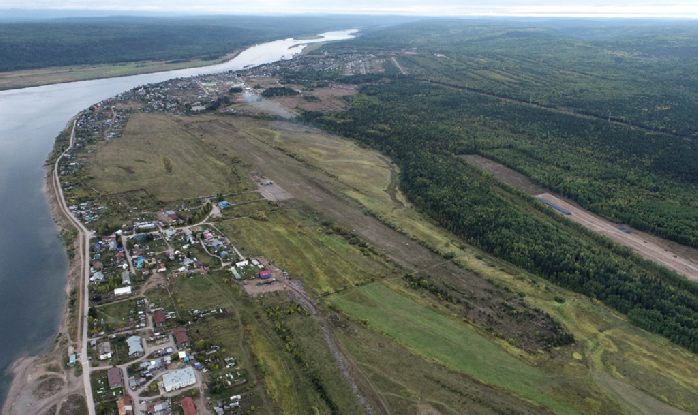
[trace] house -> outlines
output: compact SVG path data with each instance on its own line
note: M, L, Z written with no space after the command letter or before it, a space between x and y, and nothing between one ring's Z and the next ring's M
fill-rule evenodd
M162 376L163 382L163 386L166 392L171 392L171 391L193 385L196 383L196 376L193 368L189 366L188 367L172 372L166 373Z
M116 288L114 291L114 295L117 296L128 295L132 293L132 289L129 285L128 287Z
M170 413L168 403L166 402L156 402L153 406L149 406L148 408L148 412L149 414L158 415L165 415Z
M162 310L158 310L154 312L153 317L153 322L155 327L161 327L165 325L166 321L165 315L164 314Z
M219 207L223 209L228 208L230 204L229 203L228 201L222 201L218 203Z
M103 273L100 271L96 271L90 279L92 282L97 283L102 282L104 279L105 278Z
M103 360L110 359L112 355L112 351L110 343L108 341L99 344L98 353L99 351L99 360Z
M242 261L238 262L234 265L239 268L240 268L244 266L248 266L249 265L249 261L247 260Z
M74 354L70 354L69 357L69 361L68 365L70 366L74 366L76 363L76 355Z
M130 274L128 270L124 270L126 271L123 271L121 276L122 278L122 284L125 285L131 285Z
M183 411L184 415L195 415L197 414L193 401L191 397L184 397L186 398L182 399L181 404Z
M188 336L187 331L184 327L176 327L172 333L174 337L177 348L180 349L185 347L189 347L191 344Z
M107 371L108 382L111 389L119 388L123 386L123 381L121 373L121 369L117 367L112 367Z
M141 337L136 335L128 337L127 342L129 349L129 357L133 358L135 357L139 357L144 355L144 350L141 343Z
M119 415L133 415L133 405L132 400L130 396L126 395L127 396L122 396L117 400L117 404L118 410Z
M118 246L116 241L113 241L109 242L109 251L116 251Z
M267 270L266 271L262 271L258 273L259 277L262 279L267 279L271 277L271 271Z
M173 211L165 211L166 214L171 220L176 221L178 220L178 218L177 214Z

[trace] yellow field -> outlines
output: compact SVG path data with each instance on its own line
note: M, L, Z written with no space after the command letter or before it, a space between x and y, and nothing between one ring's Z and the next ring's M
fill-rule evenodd
M221 193L232 193L242 190L243 186L230 160L231 154L224 156L195 136L178 118L160 114L134 114L128 122L122 137L103 142L98 145L90 174L94 177L92 184L97 190L107 193L117 193L144 188L154 193L160 200L168 201Z

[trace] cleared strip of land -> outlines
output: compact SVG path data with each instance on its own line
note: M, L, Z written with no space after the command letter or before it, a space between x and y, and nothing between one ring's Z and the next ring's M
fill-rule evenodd
M626 233L618 229L618 225L597 216L572 204L564 199L546 192L544 188L538 185L526 176L498 163L478 155L466 155L462 158L486 171L499 180L509 185L520 189L538 198L542 198L571 213L568 218L627 247L632 249L644 258L666 267L691 280L698 281L698 265L687 258L691 256L669 246L668 242L656 237L650 238L626 226L632 233Z
M652 242L647 240L641 235L634 233L626 233L618 229L616 224L609 221L605 220L569 203L563 199L548 193L537 194L536 197L544 199L570 212L569 219L581 224L587 228L603 235L625 246L628 246L643 257L675 271L679 274L683 275L692 280L698 281L698 265L668 250L663 248Z

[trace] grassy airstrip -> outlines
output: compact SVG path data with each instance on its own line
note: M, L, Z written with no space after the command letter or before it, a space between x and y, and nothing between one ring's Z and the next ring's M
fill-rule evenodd
M275 174L293 178L295 187L283 187L301 200L289 200L276 207L263 202L244 205L239 218L228 215L216 225L247 255L264 255L302 281L311 295L326 295L320 303L341 342L396 413L418 413L435 409L443 413L520 411L524 413L556 412L561 413L672 413L672 406L694 413L698 410L698 357L658 336L643 332L599 303L561 289L484 254L428 221L411 207L397 189L397 170L386 157L350 142L299 126L241 118L208 116L181 118L156 114L136 114L129 121L123 137L103 144L97 151L93 165L93 184L99 191L115 193L144 187L165 201L218 193L234 193L253 187L246 174L254 168L276 181ZM472 273L497 282L524 296L526 302L554 316L575 338L577 344L535 354L526 354L483 329L453 317L454 309L431 295L406 288L399 276L403 273L393 262L366 253L343 237L326 231L321 222L370 212L399 231L441 253L455 253L453 261ZM298 406L325 408L265 317L262 305L247 298L228 275L216 274L175 281L173 291L178 308L229 307L237 312L234 319L215 321L209 335L255 363L266 395L278 412L293 413ZM343 408L358 408L351 391L324 344L316 318L294 315L286 320L295 343L309 360L331 396ZM170 157L174 169L168 174L161 158ZM264 211L266 221L248 218L255 211ZM273 300L282 305L289 301L281 294ZM386 233L377 228L377 237Z

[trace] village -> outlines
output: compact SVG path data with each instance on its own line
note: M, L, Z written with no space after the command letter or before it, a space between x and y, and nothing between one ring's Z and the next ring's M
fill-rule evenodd
M88 359L94 404L105 413L116 410L121 414L196 414L196 407L215 414L247 413L259 402L252 391L256 383L249 380L249 369L238 364L238 356L227 354L222 346L201 337L199 328L210 320L232 318L234 313L223 307L182 309L170 290L178 281L193 280L212 273L227 275L231 283L237 284L252 298L283 290L298 291L298 287L285 272L263 257L245 257L216 226L217 221L241 217L233 208L265 201L273 203L289 196L272 181L256 172L251 176L259 189L236 194L212 194L190 199L163 202L145 188L106 195L90 185L92 161L98 144L120 139L133 113L164 112L180 116L214 112L236 116L274 116L255 104L268 87L282 87L272 77L281 70L301 70L311 68L349 75L383 71L384 59L358 54L329 55L324 53L233 72L170 80L159 84L141 86L91 106L76 117L73 143L57 163L57 174L70 214L95 234L90 243L89 272L88 356L82 356L71 346L67 359L68 366L79 365L82 359ZM356 89L351 85L321 82L317 86L329 88L338 98ZM127 166L117 166L128 173L132 173Z

